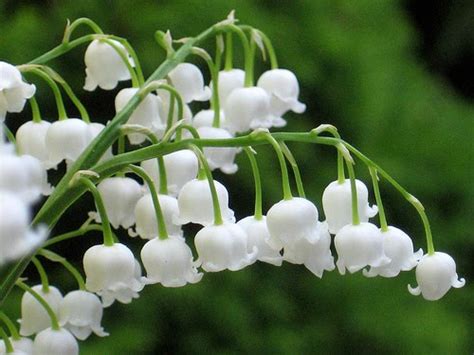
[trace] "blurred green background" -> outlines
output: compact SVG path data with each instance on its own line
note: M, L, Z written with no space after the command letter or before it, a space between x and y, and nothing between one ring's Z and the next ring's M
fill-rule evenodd
M302 266L286 264L279 268L259 263L238 272L207 274L199 284L169 290L158 285L147 287L131 305L115 304L105 311L103 325L112 335L106 338L92 337L81 345L81 354L182 354L205 353L228 354L247 353L278 354L357 353L409 354L466 354L474 352L474 306L473 267L474 173L473 165L474 107L473 103L474 3L469 1L441 1L423 5L415 1L346 1L318 0L296 1L18 1L0 0L0 59L20 65L60 43L66 20L86 16L98 22L106 32L126 37L135 46L147 75L163 60L163 53L153 41L153 31L170 29L175 38L194 35L223 18L234 8L241 23L254 25L267 33L274 43L281 66L295 72L301 84L301 99L308 107L304 115L288 114L288 130L308 130L322 123L335 124L345 138L382 166L424 203L431 221L437 249L455 257L459 275L467 280L465 288L450 291L440 302L429 302L409 294L405 285L415 282L414 272L405 273L394 279L365 279L361 274L341 276L335 271L318 279ZM292 144L292 148L300 164L308 196L320 207L323 188L336 177L335 153L329 148ZM84 79L83 47L49 64L65 77L81 96L97 122L112 119L114 92L97 91L92 93L82 91ZM421 222L413 208L388 184L382 183L381 189L390 223L402 228L413 237L416 247L426 249ZM240 219L253 211L253 182L245 156L239 156L239 173L233 176L216 175L231 191L231 204ZM278 165L268 149L259 149L264 185L265 208L281 198ZM56 232L70 230L84 220L92 202L87 198L67 212ZM57 249L79 265L84 251L101 238L97 236L65 243ZM75 287L74 281L60 269L48 265L52 282L66 292ZM56 117L55 107L48 89L39 84L39 101L45 117ZM19 316L19 293L15 291L6 306L12 316ZM6 118L13 128L29 118L27 113ZM359 163L356 173L370 184L366 170ZM142 241L132 240L137 254ZM189 228L188 237L191 245L195 230ZM260 73L268 67L261 62L257 67ZM32 280L38 279L33 271L28 271Z

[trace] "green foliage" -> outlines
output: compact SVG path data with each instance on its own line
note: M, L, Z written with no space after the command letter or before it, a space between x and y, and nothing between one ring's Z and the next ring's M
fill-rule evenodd
M335 270L319 280L303 267L287 264L280 268L259 264L236 273L207 274L199 284L179 289L166 289L159 286L147 287L138 300L129 305L115 305L105 311L104 327L112 334L107 338L92 338L80 346L83 354L217 353L222 354L247 353L299 354L324 353L457 354L473 352L474 289L471 284L473 272L472 259L474 247L470 224L474 217L473 123L474 109L472 103L462 99L440 78L430 74L416 52L420 40L399 2L391 1L207 1L176 1L163 3L144 0L48 2L44 5L0 3L0 59L21 65L60 42L66 18L89 17L98 22L105 31L127 37L137 51L147 75L165 58L153 41L153 31L170 29L175 38L194 35L225 17L231 9L236 9L238 18L263 30L273 40L281 66L293 70L300 80L302 101L309 105L304 117L289 114L288 130L307 130L321 123L332 123L338 127L342 136L380 164L423 202L431 219L436 249L450 253L458 261L458 273L467 279L467 286L434 303L408 295L406 284L415 282L413 272L394 279L367 279L359 275L339 276ZM323 188L336 177L335 152L327 148L291 145L301 169L308 196L320 206ZM52 66L71 83L92 113L92 119L106 121L113 116L113 95L101 93L108 101L95 98L99 94L80 92L84 79L82 49L54 62ZM381 189L389 222L404 229L414 238L416 246L426 248L421 225L414 209L382 181ZM245 155L240 155L238 175L217 178L230 184L231 203L240 218L253 209L253 182ZM264 187L264 210L282 197L277 162L271 149L258 149ZM50 117L55 117L48 90L39 92L41 109ZM54 274L52 281L65 286L63 274ZM369 174L358 164L355 172L367 180ZM17 303L7 303L11 314L18 312ZM259 64L258 70L266 69L268 64Z

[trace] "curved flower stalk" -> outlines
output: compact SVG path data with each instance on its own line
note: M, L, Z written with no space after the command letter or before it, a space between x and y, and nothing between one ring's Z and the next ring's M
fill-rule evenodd
M241 149L238 148L204 148L203 152L207 159L209 166L211 170L220 169L223 173L228 174L233 174L237 172L238 168L237 164L234 163L235 157ZM225 139L232 138L232 135L226 130L221 128L209 127L201 127L197 129L199 136L203 139L209 138L216 139Z

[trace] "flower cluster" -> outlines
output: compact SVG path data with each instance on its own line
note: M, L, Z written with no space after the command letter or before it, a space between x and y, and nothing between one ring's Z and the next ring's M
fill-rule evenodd
M317 141L322 132L332 133L334 138L325 137L338 149L338 179L327 186L322 195L323 220L316 205L305 196L297 164L284 141L293 139L291 135L271 135L269 128L286 126L286 112L303 113L306 107L299 100L299 85L296 77L290 70L278 68L271 43L265 40L265 49L272 59L272 66L253 83L253 57L248 43L260 37L258 30L235 26L232 17L220 24L222 32L240 31L245 49L245 70L233 68L228 62L223 70L203 49L183 45L179 50L199 55L207 61L212 80L206 85L201 69L194 64L169 62L166 78L153 76L145 83L138 58L126 40L103 35L98 26L83 19L66 29L65 43L60 48L69 48L70 30L85 21L98 32L85 51L85 90L113 90L120 81L132 80L132 86L120 90L115 97L115 118L107 125L91 122L86 110L67 86L65 90L77 106L83 118L67 118L57 83L64 84L48 66L35 66L22 68L47 80L56 95L59 119L51 123L41 119L34 96L35 86L24 81L19 69L0 61L0 119L8 113L21 111L27 99L32 99L33 120L20 126L16 133L16 143L7 143L2 133L0 146L0 265L30 255L41 277L41 284L30 288L19 279L16 284L25 291L21 304L20 330L1 344L7 353L30 354L78 354L78 340L85 340L93 333L100 337L108 335L101 326L103 310L116 302L131 303L147 284L160 284L165 287L181 287L201 281L205 273L240 270L258 261L278 266L285 262L302 265L319 278L337 267L340 274L361 272L368 277L395 277L402 271L416 270L417 288L408 287L411 293L432 301L443 297L451 287L463 287L464 279L458 280L455 262L448 254L435 252L425 212L420 203L405 191L401 191L415 207L425 223L429 253L415 252L411 238L400 229L387 224L379 191L376 165L364 159L372 174L377 205L369 205L369 190L362 181L355 179L352 156L332 126L324 125L306 134L301 141ZM47 182L47 169L56 169L64 161L68 171L39 213L38 222L45 221L51 228L62 211L52 209L67 206L87 190L93 194L96 208L83 226L71 234L54 237L45 244L46 226L31 227L31 206L53 191ZM243 151L248 155L256 186L254 214L238 220L230 206L228 188L213 177L218 173L233 174L239 170L234 158ZM263 214L261 181L253 146L267 144L275 150L281 169L283 197ZM103 243L92 246L84 253L82 263L86 279L70 262L48 249L57 242L80 235L91 230L103 231ZM79 288L64 295L50 284L38 256L65 266L77 280ZM189 222L202 226L194 237L195 256L181 227ZM129 236L144 239L139 254L128 248L126 230ZM175 52L168 32L157 39L171 57ZM288 161L293 168L299 196L292 195L287 168ZM194 112L194 101L209 102L209 109ZM380 228L370 221L378 212L380 217ZM345 178L345 160L350 179Z

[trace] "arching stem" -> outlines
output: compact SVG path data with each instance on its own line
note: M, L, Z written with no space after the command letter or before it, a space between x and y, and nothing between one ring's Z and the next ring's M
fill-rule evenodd
M298 165L293 155L288 147L285 143L284 141L280 141L280 146L286 158L290 164L293 170L294 175L297 187L297 192L298 190L299 197L306 198L306 196L300 172Z
M49 291L49 283L47 274L45 270L39 260L34 256L33 258L32 256L32 261L38 272L40 276L42 287L42 289L44 293L48 293Z
M254 150L250 147L244 147L243 149L247 155L250 162L254 179L255 189L255 200L254 217L256 220L260 220L263 218L262 209L262 193L261 180L258 166Z
M60 263L62 265L68 270L75 279L77 283L80 290L86 290L86 288L84 280L82 276L78 270L70 263L63 257L58 254L46 249L41 249L37 254L41 255L51 261Z
M11 338L14 340L20 340L21 338L21 336L20 336L17 328L11 319L2 311L0 311L0 318L7 327L8 328L11 335Z
M380 221L381 231L384 232L388 231L388 226L386 218L382 200L380 193L379 186L377 171L374 167L369 167L369 169L373 184L374 192L375 197L378 208L379 217Z

